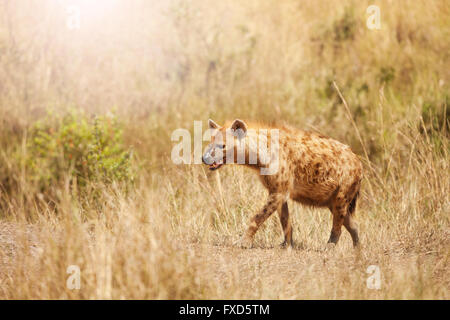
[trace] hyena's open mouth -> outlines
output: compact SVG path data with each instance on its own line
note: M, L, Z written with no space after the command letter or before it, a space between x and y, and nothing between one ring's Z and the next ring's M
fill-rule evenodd
M209 165L209 167L210 170L215 170L221 167L223 165L222 161L221 163L217 163L215 162Z

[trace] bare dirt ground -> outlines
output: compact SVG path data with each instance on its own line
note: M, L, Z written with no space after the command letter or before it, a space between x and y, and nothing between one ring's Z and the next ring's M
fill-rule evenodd
M363 254L354 251L346 252L338 246L332 249L326 247L322 250L313 250L297 248L292 249L270 248L261 248L243 249L236 247L228 247L204 245L190 245L188 249L193 251L199 260L205 261L209 266L215 282L224 286L225 291L234 283L239 283L251 298L263 296L275 299L324 298L319 294L321 287L330 285L330 281L336 283L332 286L336 292L330 292L330 298L339 298L339 285L344 285L344 282L360 282L361 290L367 291L370 297L374 298L382 296L379 292L368 290L366 286L367 277L366 270L368 266ZM334 276L343 268L348 268L348 276L341 279ZM396 257L396 264L400 265L408 261L408 257ZM314 290L317 290L317 296L314 298Z
M364 297L372 299L381 299L386 297L384 288L415 276L421 277L420 265L435 264L433 279L435 284L450 289L450 280L447 276L446 259L442 259L432 252L419 255L413 253L385 252L378 257L370 256L362 250L358 251L344 244L333 248L324 245L323 249L309 249L298 245L291 249L282 249L277 246L264 248L242 249L236 246L211 245L207 244L179 244L177 251L186 254L206 267L203 273L195 276L205 278L216 287L216 296L211 296L212 299L241 299L245 297L249 299L265 298L270 299L301 299L322 298L339 299L355 294L347 292L347 288L359 288ZM37 226L30 225L20 226L10 222L0 222L0 273L7 274L13 269L19 253L31 255L36 258L45 253L40 245ZM366 282L368 277L367 268L371 264L380 265L382 282L381 290L369 289ZM411 273L411 266L420 268ZM394 298L403 298L400 291ZM225 293L234 292L231 296ZM324 296L324 290L329 292ZM55 232L55 239L59 238Z

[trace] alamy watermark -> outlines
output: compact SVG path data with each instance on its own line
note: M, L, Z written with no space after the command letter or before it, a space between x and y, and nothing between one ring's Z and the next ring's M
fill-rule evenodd
M381 274L379 266L375 265L371 265L367 267L366 273L370 274L366 281L367 288L377 290L381 289Z
M80 290L81 286L81 274L80 267L76 265L71 265L69 266L68 266L66 271L69 276L66 281L66 285L68 289L73 290Z
M278 173L279 163L279 129L267 129L261 128L256 130L248 128L245 123L240 120L236 120L230 128L222 129L210 119L208 128L203 134L202 121L194 121L194 135L193 139L190 131L186 129L180 128L173 131L171 136L171 140L178 143L172 147L171 158L174 164L205 164L209 165L211 170L215 170L225 164L243 164L257 166L260 170L260 175L272 175ZM202 146L205 141L211 142L203 151ZM193 155L192 152L192 141L193 143Z
M379 6L375 5L371 5L366 9L366 13L369 15L366 21L366 25L368 29L373 30L377 30L381 29L381 19L380 10Z
M67 16L66 25L69 30L71 30L80 29L81 23L81 11L79 6L75 5L71 5L66 8Z

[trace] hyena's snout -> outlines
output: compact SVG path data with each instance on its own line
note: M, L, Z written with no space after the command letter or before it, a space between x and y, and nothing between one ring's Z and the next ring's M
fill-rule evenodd
M208 154L205 154L202 156L202 160L203 164L210 165L214 162L213 158Z
M210 146L207 150L203 155L202 158L202 162L207 165L209 165L209 169L211 170L215 170L219 168L223 165L223 158L214 148Z

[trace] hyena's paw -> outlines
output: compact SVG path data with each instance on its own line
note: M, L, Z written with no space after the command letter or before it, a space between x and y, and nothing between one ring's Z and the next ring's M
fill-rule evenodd
M334 243L329 242L326 244L325 251L327 251L334 250L336 246L336 244Z
M294 248L293 247L293 241L289 242L285 240L286 241L284 241L278 246L282 249Z
M246 236L244 236L239 240L238 245L239 247L245 249L250 249L252 246L252 239Z

